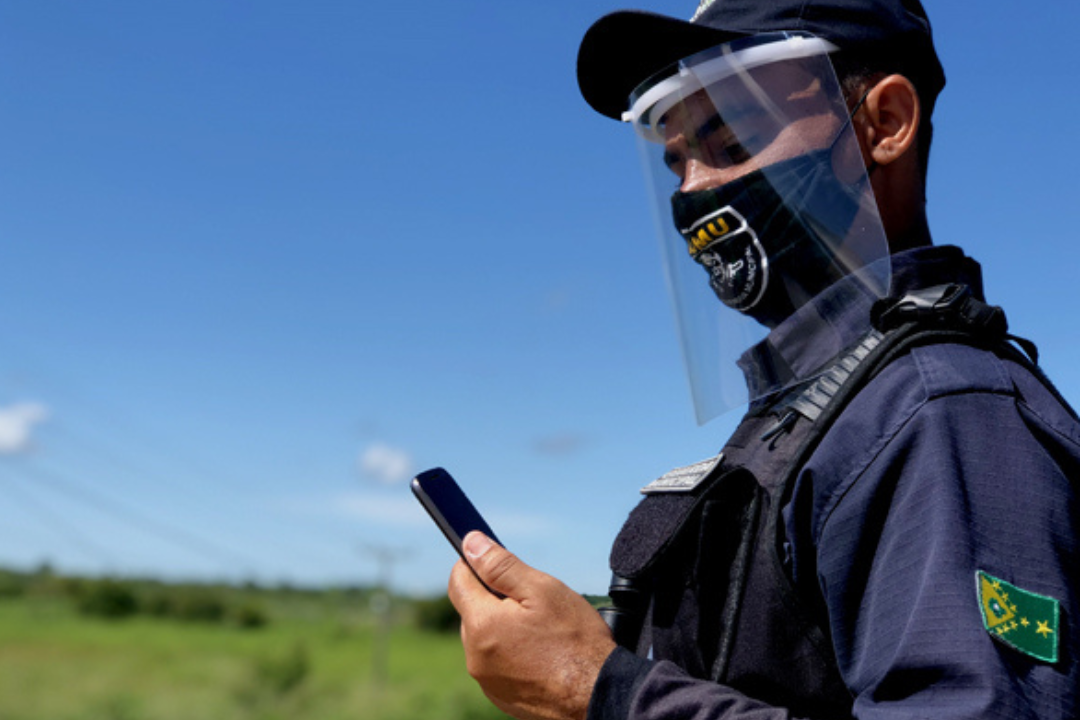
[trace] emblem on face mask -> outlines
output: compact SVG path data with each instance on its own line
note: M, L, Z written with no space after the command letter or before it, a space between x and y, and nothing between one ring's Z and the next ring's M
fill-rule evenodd
M756 234L748 225L743 217L731 207L726 207L701 219L683 233L691 256L708 271L710 286L722 302L733 309L743 311L753 307L761 298L768 283L768 260Z

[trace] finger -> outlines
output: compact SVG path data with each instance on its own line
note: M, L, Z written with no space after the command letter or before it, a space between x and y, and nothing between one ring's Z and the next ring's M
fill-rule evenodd
M519 600L524 599L531 574L537 572L521 561L514 555L482 533L473 530L463 539L463 551L470 565L482 583L496 593Z
M458 560L452 569L448 585L448 597L460 614L464 614L466 606L471 605L479 598L490 597L490 593L478 579L471 568L462 560Z

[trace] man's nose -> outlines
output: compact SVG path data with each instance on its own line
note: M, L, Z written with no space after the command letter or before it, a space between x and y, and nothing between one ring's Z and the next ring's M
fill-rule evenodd
M698 158L688 158L684 166L684 175L679 189L683 192L691 192L714 188L721 184L719 176L721 171Z

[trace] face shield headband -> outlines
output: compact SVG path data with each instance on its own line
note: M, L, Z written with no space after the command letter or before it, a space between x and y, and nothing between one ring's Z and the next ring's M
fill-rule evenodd
M838 283L857 284L870 297L884 296L889 282L887 246L845 101L828 57L832 44L807 34L780 33L736 41L693 56L639 86L623 119L635 127L644 159L698 419L701 424L724 411L806 381L828 366L822 361L842 352L849 339L820 331L830 325L813 301ZM791 355L790 348L814 345L813 361ZM788 341L764 340L771 329ZM745 355L758 359L757 367L748 367Z

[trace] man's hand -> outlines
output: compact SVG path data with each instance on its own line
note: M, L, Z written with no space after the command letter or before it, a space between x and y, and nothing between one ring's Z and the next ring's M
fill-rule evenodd
M469 672L495 706L520 720L583 720L599 670L615 645L606 623L583 597L551 576L535 570L479 532L472 532L464 539L464 551L470 563L483 582L506 597L501 599L490 593L461 560L452 570L448 595L462 617L462 638Z

